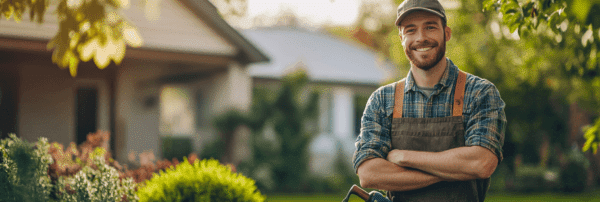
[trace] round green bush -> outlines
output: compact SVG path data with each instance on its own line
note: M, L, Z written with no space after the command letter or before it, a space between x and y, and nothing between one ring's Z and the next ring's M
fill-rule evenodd
M193 201L197 202L204 201L218 201L261 202L266 199L256 188L255 181L242 175L237 173L233 173L229 167L222 165L216 160L212 159L208 160L197 161L192 165L185 159L183 163L179 164L176 168L172 168L154 175L151 179L147 181L138 189L137 193L141 202L152 201Z
M561 172L560 174L561 190L564 192L580 192L584 191L586 183L587 177L587 170L583 164L570 161L566 166Z

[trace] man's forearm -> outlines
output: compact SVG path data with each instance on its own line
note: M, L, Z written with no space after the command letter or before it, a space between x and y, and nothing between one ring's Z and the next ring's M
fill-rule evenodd
M472 146L470 147L460 147L440 152L431 152L413 151L399 150L391 151L388 155L388 160L398 165L413 168L427 172L440 177L446 180L463 180L482 179L489 178L496 168L498 161L497 157L492 152L485 148L478 146Z
M417 189L425 187L438 182L442 181L442 178L417 170L404 168L386 160L381 158L373 158L375 159L370 159L362 163L358 168L358 173L360 181L362 187L393 191L405 191Z

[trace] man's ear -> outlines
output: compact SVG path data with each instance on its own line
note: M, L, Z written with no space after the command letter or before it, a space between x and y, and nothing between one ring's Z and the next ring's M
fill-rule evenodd
M446 36L446 41L449 41L451 39L452 31L450 27L446 26L444 29L444 32Z
M398 35L400 38L401 41L403 37L402 32L402 28L398 26L397 29L398 27Z

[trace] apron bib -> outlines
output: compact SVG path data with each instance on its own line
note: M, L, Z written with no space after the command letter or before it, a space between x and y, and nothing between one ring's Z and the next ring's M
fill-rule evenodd
M427 118L402 118L402 112L405 80L401 80L397 84L395 92L395 102L393 114L391 137L392 149L423 151L438 152L454 148L465 146L463 116L462 117L464 94L466 79L466 73L460 71L455 86L453 108L453 115L449 117ZM458 181L448 182L444 181L419 189L407 191L388 192L388 197L395 202L406 201L483 201L489 185L490 178L481 180Z

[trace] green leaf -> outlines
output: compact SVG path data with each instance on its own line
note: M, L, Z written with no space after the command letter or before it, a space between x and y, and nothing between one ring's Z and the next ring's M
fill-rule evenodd
M559 33L558 26L557 28L558 19L559 17L557 12L554 12L549 16L547 20L548 22L548 27L555 33Z
M487 1L483 2L483 11L491 11L495 9L497 0L485 0Z
M143 43L143 41L138 32L136 28L128 24L126 24L123 29L123 37L127 43L129 45L133 47L140 47Z
M593 136L592 138L587 139L587 140L584 144L582 148L582 151L585 152L589 150L592 145L592 144L594 140Z
M508 26L510 30L511 33L515 31L521 24L521 19L522 17L520 13L513 13L504 15L503 14L503 18L504 24Z
M97 38L93 38L92 40L89 40L84 44L80 46L79 45L79 50L78 50L80 55L80 59L85 62L89 61L93 56L96 51L100 47Z
M590 1L582 0L575 0L574 2L573 0L570 6L572 15L573 13L577 19L581 22L585 22L586 19L589 13L592 4Z
M503 4L502 5L500 11L501 13L505 14L517 12L517 11L519 8L519 6L517 2L513 0L509 0L509 1Z

